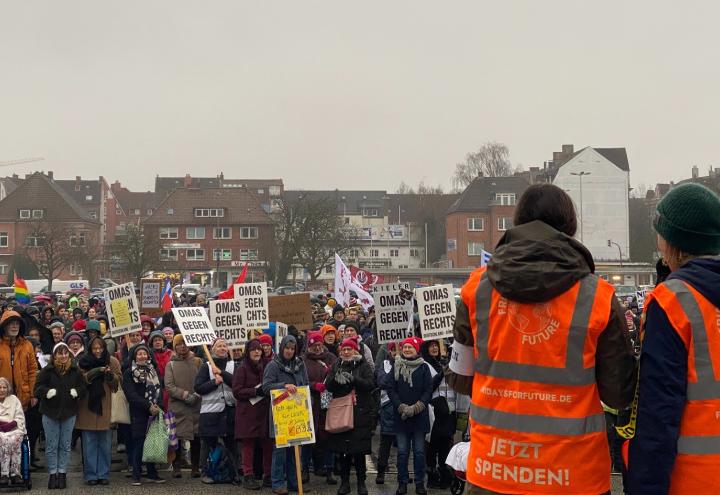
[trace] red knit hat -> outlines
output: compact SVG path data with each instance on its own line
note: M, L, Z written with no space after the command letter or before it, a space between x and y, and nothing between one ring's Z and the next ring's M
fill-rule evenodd
M82 319L75 321L72 326L72 329L76 331L84 331L86 328L87 323L85 320Z
M417 354L421 353L420 352L420 347L423 341L419 338L415 337L409 337L407 338L401 342L401 349L404 345L408 344L415 348Z
M356 351L357 352L359 352L359 347L356 338L348 338L343 340L340 346L340 350L341 349L345 347L350 347Z
M272 337L268 334L260 334L257 339L261 344L262 345L271 345L272 347Z
M312 332L308 333L308 347L313 345L317 343L322 343L323 341L323 336L321 332L317 331L316 332Z

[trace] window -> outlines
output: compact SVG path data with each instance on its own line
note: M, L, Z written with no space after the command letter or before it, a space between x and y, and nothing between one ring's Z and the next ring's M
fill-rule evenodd
M116 215L122 215L122 210L118 208L116 208Z
M231 239L231 227L215 227L213 230L213 238L216 239Z
M484 218L468 218L467 221L467 230L470 231L483 231L484 229Z
M9 265L5 264L0 264L0 274L4 275L8 273L9 269Z
M194 208L194 217L224 217L224 208Z
M510 217L501 217L499 218L498 219L498 230L500 231L504 231L509 229L512 228L512 218Z
M277 185L272 185L268 187L268 191L270 196L277 197L281 195L281 187Z
M332 266L326 266L325 268L325 272L326 274L330 274L333 273L334 269L334 266L330 265Z
M40 219L44 218L44 210L40 209L36 209L32 210L32 218L35 219Z
M71 264L69 268L70 275L75 276L81 276L82 274L82 266L75 264Z
M159 227L159 237L162 239L178 239L178 227Z
M85 197L85 201L91 201L93 200L93 196L91 195L86 195Z
M78 183L76 183L75 187L75 191L80 191L81 189L81 185Z
M213 260L215 261L219 260L224 261L228 261L232 260L232 250L230 249L214 249L213 252Z
M31 216L31 211L27 209L23 209L19 210L19 218L22 219L29 219Z
M149 216L152 215L153 211L152 209L148 209L147 211L147 215Z
M85 246L86 244L86 232L80 232L78 233L74 233L70 235L70 245L75 247L80 246Z
M363 217L378 217L378 208L364 208L363 207L362 212Z
M189 261L203 261L205 258L205 254L204 249L187 249L186 252L186 260Z
M258 195L264 195L264 189L258 189L257 191Z
M496 204L503 205L516 205L516 197L515 193L496 193L495 200Z
M89 217L92 219L97 219L97 212L93 210L89 212Z
M0 247L8 247L9 245L9 239L8 232L0 232Z
M205 227L186 227L186 239L205 239Z
M240 230L240 238L245 239L257 239L258 237L258 228L256 227L241 227Z
M178 259L178 250L176 249L160 249L160 261L177 261Z
M38 247L43 245L44 238L42 236L38 236L28 235L26 238L25 242L26 246L31 247Z
M258 250L256 249L240 249L240 259L243 260L257 260L258 258Z
M481 256L484 246L484 244L480 242L468 242L468 256Z
M345 225L349 225L350 223L350 218L348 217L344 217L344 223Z
M354 258L358 258L360 254L360 250L358 249L351 249L350 254L350 256Z
M370 249L370 257L379 257L379 250L377 249Z
M410 249L410 256L413 257L419 257L419 249Z
M390 249L390 257L398 257L399 255L399 250L397 249Z
M174 215L174 209L172 208L168 208L167 211L167 215Z
M139 216L141 211L140 209L134 209L133 212L134 215Z

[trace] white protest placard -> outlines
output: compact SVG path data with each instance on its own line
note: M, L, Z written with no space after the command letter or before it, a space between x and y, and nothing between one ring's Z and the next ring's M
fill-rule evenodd
M205 308L201 307L182 307L180 308L172 308L172 311L183 338L188 346L209 345L215 340L216 334L212 327Z
M236 299L224 299L209 302L209 318L217 336L225 339L231 349L238 348L246 343L250 340L249 331L245 325L242 316L242 311L241 302Z
M266 328L269 324L269 309L267 289L267 285L264 281L259 283L252 283L234 284L234 299L241 300L242 316L246 328Z
M280 322L276 322L275 346L275 353L278 354L280 353L280 344L283 338L288 335L288 325L284 323Z
M434 340L452 337L456 310L453 286L450 284L418 288L415 289L415 295L418 306L421 336L425 340Z
M104 296L106 303L106 308L111 336L116 337L141 330L140 313L133 282L114 286L104 289Z
M377 284L373 286L373 294L375 303L378 344L385 344L389 342L396 342L413 335L413 298L407 299L400 293L412 294L409 290L409 285L406 281L390 284Z
M640 291L636 291L636 296L638 308L639 310L643 310L644 308L644 303L646 296L646 290L642 290Z

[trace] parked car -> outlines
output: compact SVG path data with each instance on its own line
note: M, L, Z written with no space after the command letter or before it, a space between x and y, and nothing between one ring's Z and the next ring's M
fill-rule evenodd
M199 293L201 288L201 284L180 284L173 287L173 293L177 296L183 293L187 293L190 296L195 296Z

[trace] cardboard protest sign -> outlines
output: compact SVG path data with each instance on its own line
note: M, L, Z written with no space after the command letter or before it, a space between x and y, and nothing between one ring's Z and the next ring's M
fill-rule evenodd
M315 435L312 411L310 391L308 386L297 387L296 393L291 395L284 389L272 390L270 395L271 401L273 425L276 444L278 448L315 443Z
M269 310L267 290L267 285L264 281L259 283L252 283L234 284L234 298L241 301L242 314L243 322L247 328L266 328L269 324Z
M644 308L644 303L646 296L646 290L642 290L640 291L636 291L636 296L638 308L639 310L643 310Z
M140 307L142 312L155 315L159 314L161 309L161 299L163 280L159 279L142 279L140 283Z
M313 320L311 311L310 298L309 293L299 293L297 294L273 296L268 298L269 308L269 317L271 321L281 321L294 326L299 329L306 330L313 327Z
M224 338L227 342L229 348L237 348L247 343L250 338L250 333L243 321L241 303L238 299L225 299L223 300L210 301L209 306L209 318L217 336Z
M276 322L275 346L275 353L279 355L280 349L279 350L280 344L283 338L288 335L288 325L282 322Z
M396 342L413 335L413 304L412 297L407 298L408 294L412 295L407 282L399 282L391 284L378 284L373 286L376 314L376 321L379 344L385 344L389 342Z
M212 327L205 308L201 307L185 307L181 308L171 308L180 331L183 336L187 346L210 345L215 340L216 334Z
M104 294L109 325L110 332L113 337L123 336L129 333L141 331L140 313L133 282L128 283L114 286L104 289Z
M417 300L421 335L424 340L431 340L442 339L448 337L452 337L456 311L454 293L453 288L451 284L447 284L414 289Z

